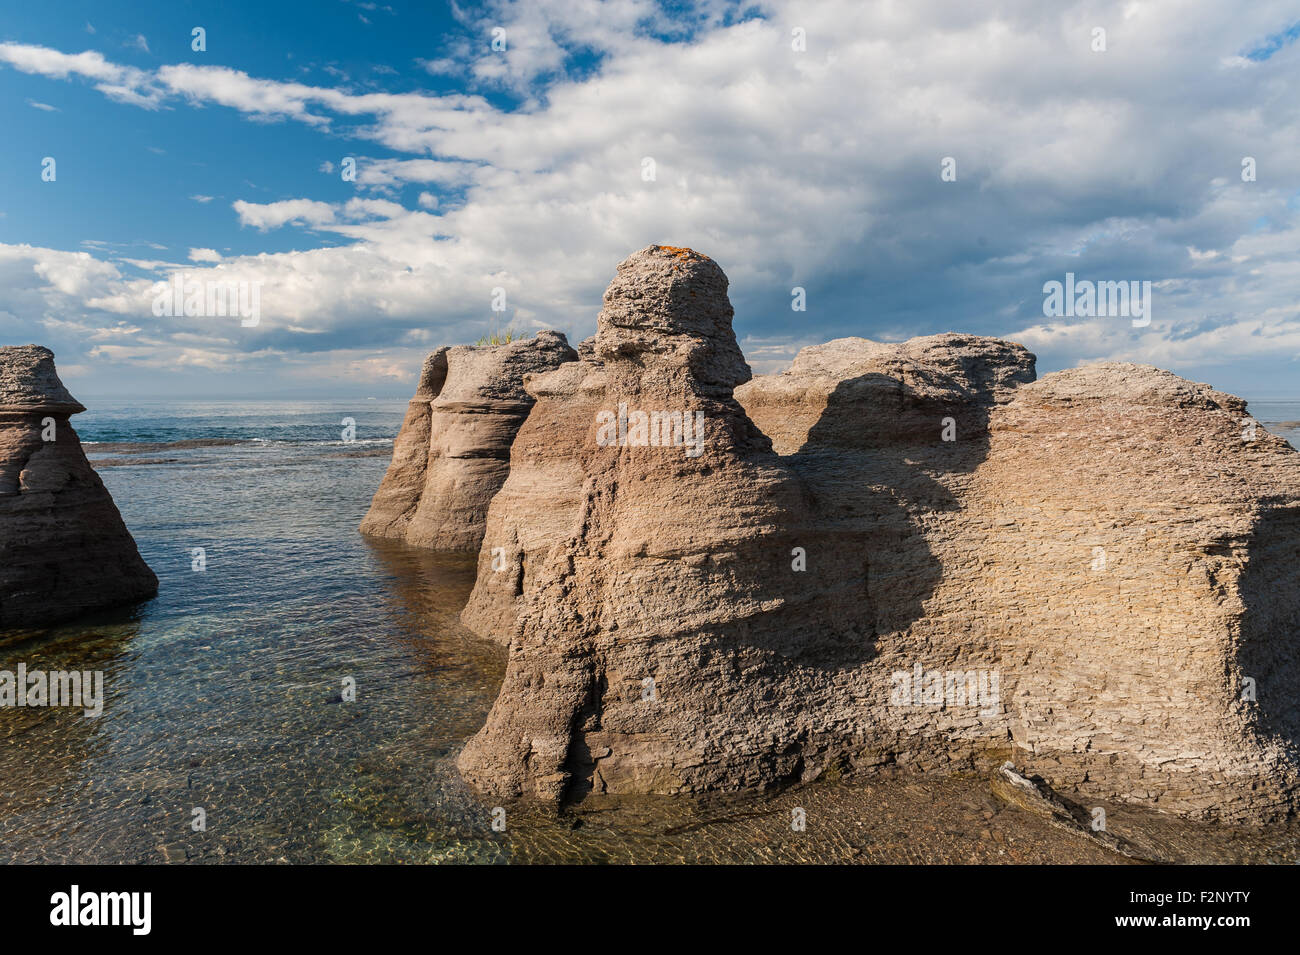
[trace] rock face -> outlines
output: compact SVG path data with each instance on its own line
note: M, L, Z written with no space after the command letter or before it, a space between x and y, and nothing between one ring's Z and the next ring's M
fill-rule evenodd
M802 683L829 693L837 657L863 652L869 636L834 615L849 594L835 591L835 581L790 573L790 549L812 531L807 493L731 396L734 387L750 377L732 332L726 277L713 261L689 250L652 246L622 262L599 315L594 357L534 379L528 386L539 402L515 442L510 477L492 507L480 560L480 585L485 593L513 595L520 612L512 623L499 609L496 618L512 648L502 691L483 729L464 750L458 764L468 778L492 792L557 798L589 791L665 792L763 784L796 773L812 707L797 692ZM464 618L479 627L497 603L477 593ZM495 570L494 549L505 548L505 568Z
M994 755L1009 735L1015 764L1079 798L1126 800L1185 815L1259 821L1278 818L1295 808L1300 719L1289 681L1300 674L1300 458L1285 442L1250 424L1241 400L1148 366L1103 364L1057 373L1033 384L1032 356L1005 342L947 335L884 346L853 339L805 350L786 374L755 381L737 395L809 485L825 519L867 541L868 583L883 662L892 675L921 663L923 673L998 674L1001 713L973 713L945 704L883 708L871 720L898 729L892 760L935 769L971 743L977 761ZM915 739L939 732L953 742L946 752L931 754ZM1245 679L1254 680L1254 701L1242 700ZM946 443L939 423L953 424Z
M1010 692L1010 730L1023 764L1048 779L1092 798L1115 794L1173 812L1233 819L1274 818L1295 807L1300 711L1295 689L1300 668L1300 454L1252 423L1242 400L1148 366L1097 364L1058 373L1020 389L1015 400L993 414L989 456L976 472L971 509L984 547L971 588L981 620L1001 633L1001 666L1017 682Z
M440 347L425 360L418 387L394 444L392 463L360 527L364 534L401 539L413 545L448 551L476 551L481 543L487 508L508 475L510 446L534 399L523 388L524 376L549 370L578 358L561 333L544 330L533 337L500 345Z
M156 594L158 580L142 559L106 488L87 460L68 417L85 410L59 381L50 350L31 345L0 347L0 629L48 625L91 610L134 602Z
M651 246L621 264L583 358L527 383L537 402L512 446L510 474L489 510L475 589L461 619L511 647L506 680L485 726L459 757L463 775L493 795L580 798L586 794L755 789L889 766L942 773L1012 764L1078 799L1128 801L1186 815L1253 822L1284 816L1296 807L1300 706L1290 689L1300 670L1300 454L1248 421L1242 401L1143 365L1093 365L1034 380L1034 356L1011 342L948 334L891 345L850 338L803 350L787 373L751 380L733 338L725 277L714 262L692 251ZM703 427L680 440L650 440L676 412Z

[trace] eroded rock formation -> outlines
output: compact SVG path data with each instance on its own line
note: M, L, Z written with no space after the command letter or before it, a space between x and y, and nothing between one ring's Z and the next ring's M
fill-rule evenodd
M1278 818L1295 809L1300 721L1294 696L1300 616L1300 455L1247 420L1241 400L1142 365L1095 365L1034 379L1033 357L1017 344L950 334L890 345L850 338L803 350L787 373L752 380L733 338L725 277L714 262L689 250L650 247L621 264L583 358L528 381L537 402L513 443L509 476L489 509L475 590L461 618L474 629L511 645L506 681L485 726L459 757L463 774L498 796L579 797L586 793L696 792L764 787L891 766L933 772L997 767L1006 761L1081 799L1130 801L1181 814L1250 821ZM671 434L674 413L684 423L702 415L703 441Z
M89 463L68 418L86 409L63 386L56 371L51 351L37 345L0 347L0 629L40 626L68 619L90 610L135 602L157 592L157 578L143 561L106 488Z
M1300 728L1296 681L1300 676L1300 456L1284 441L1252 423L1243 400L1148 366L1098 363L1057 373L1025 387L991 418L989 457L977 470L970 511L984 549L971 588L979 620L1000 633L1001 667L1015 681L1008 694L1010 729L1022 763L1053 783L1100 799L1112 794L1179 813L1235 818L1271 818L1295 806Z
M713 261L689 250L652 247L622 262L598 319L593 361L569 364L528 384L539 403L516 440L510 478L493 505L480 561L480 583L518 596L517 619L495 618L512 636L504 687L485 728L459 757L463 774L493 792L558 797L588 789L660 792L757 785L798 772L799 741L815 731L816 694L832 695L836 660L864 652L870 637L856 626L849 594L828 578L790 574L790 549L813 532L808 496L731 395L750 375L732 334L726 277ZM505 547L507 567L495 570L492 553ZM465 617L490 609L480 597Z
M448 551L476 551L480 545L487 508L508 475L510 446L534 399L523 389L525 375L549 370L578 357L561 333L544 330L533 337L495 346L438 347L425 361L418 386L394 445L392 463L360 527L364 534L401 539L413 545Z

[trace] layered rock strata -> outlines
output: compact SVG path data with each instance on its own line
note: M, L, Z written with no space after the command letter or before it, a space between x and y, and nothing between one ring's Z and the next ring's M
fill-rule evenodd
M64 387L56 372L52 352L38 345L0 347L0 630L50 625L96 609L135 602L157 593L158 580L142 559L109 493L87 460L69 416L86 410Z
M1103 363L1050 375L1032 385L1032 359L1007 342L938 335L891 346L850 339L803 351L788 373L754 381L737 395L810 486L821 514L835 526L875 540L869 549L868 583L890 676L921 660L924 673L998 673L1001 715L950 722L962 707L945 706L880 708L872 720L899 728L892 759L930 769L935 760L910 737L944 733L955 745L938 759L948 761L967 740L990 756L1008 735L1016 765L1083 799L1129 801L1192 816L1263 821L1285 816L1295 808L1300 720L1287 686L1299 674L1300 606L1300 455L1251 421L1242 400L1147 366ZM937 365L960 390L934 405ZM884 495L900 508L872 506Z
M510 475L489 509L476 586L461 619L511 647L506 679L486 725L459 758L464 775L494 795L576 799L588 793L698 792L766 787L889 766L943 772L1013 765L1084 801L1124 800L1187 815L1254 822L1281 817L1295 809L1300 722L1293 693L1300 625L1300 456L1249 420L1241 400L1143 365L1094 365L1034 380L1034 358L1018 344L947 334L893 345L850 338L803 350L787 373L752 380L736 346L722 270L691 250L650 247L621 264L584 357L526 384L537 403L513 443ZM684 423L702 415L703 441L649 440L678 411Z
M528 386L538 402L514 444L510 477L492 505L480 560L479 586L464 618L511 641L504 686L486 725L461 754L459 764L466 777L492 792L558 797L590 791L666 792L754 785L799 774L804 757L799 742L823 734L818 711L837 695L837 666L868 651L870 637L856 623L854 573L791 574L791 549L817 535L806 490L734 400L733 389L751 376L733 336L726 277L712 260L686 249L651 247L622 262L599 315L593 358L533 379Z
M522 387L526 375L551 370L578 357L561 333L544 330L533 337L495 346L438 347L425 361L417 388L395 442L391 465L360 527L364 534L403 540L413 545L448 551L476 551L481 543L487 508L508 475L510 447L534 400Z
M973 615L982 628L999 632L1001 667L1009 676L1010 729L1020 763L1056 785L1098 800L1113 796L1189 815L1271 820L1294 810L1297 782L1300 700L1294 690L1300 674L1300 454L1251 420L1243 400L1145 365L1098 364L1056 373L1024 388L991 418L989 455L974 476L970 534L982 541L978 571L969 571Z

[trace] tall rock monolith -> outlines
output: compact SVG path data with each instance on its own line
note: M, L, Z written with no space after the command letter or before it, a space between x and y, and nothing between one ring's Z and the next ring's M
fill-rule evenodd
M158 580L143 560L110 495L86 457L69 417L86 410L65 388L57 375L52 351L39 345L0 347L0 628L31 628L57 623L96 609L136 602L157 593Z

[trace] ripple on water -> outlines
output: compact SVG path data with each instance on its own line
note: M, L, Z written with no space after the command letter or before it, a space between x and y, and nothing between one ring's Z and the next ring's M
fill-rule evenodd
M103 670L106 694L103 716L89 720L72 710L0 710L0 860L8 862L474 863L879 862L1126 862L1103 848L998 800L985 779L882 776L855 783L825 782L761 799L595 798L562 812L535 805L507 806L506 832L492 831L492 807L467 788L453 769L455 754L484 721L504 674L504 650L463 630L456 618L473 582L473 558L447 558L361 537L355 530L388 462L383 457L344 457L296 447L226 453L220 446L174 452L202 456L202 467L171 463L110 468L103 475L162 586L158 597L140 607L100 614L54 630L0 634L0 668ZM1294 830L1233 831L1107 806L1108 825L1152 856L1177 861L1295 861L1298 841ZM356 702L340 701L344 677L356 680ZM207 571L191 571L191 550L205 549ZM806 832L790 828L796 806L808 814ZM207 831L192 831L193 809L206 810Z

